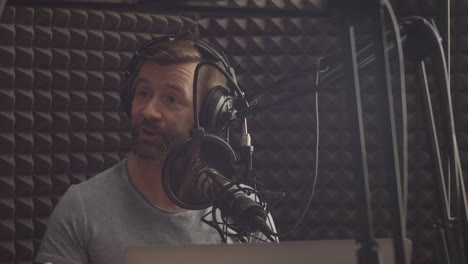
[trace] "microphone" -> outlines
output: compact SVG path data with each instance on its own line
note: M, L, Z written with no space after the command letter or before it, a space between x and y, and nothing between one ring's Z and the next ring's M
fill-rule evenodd
M210 200L214 206L220 208L223 217L229 217L233 219L237 225L247 232L252 232L259 231L265 234L272 234L272 231L266 222L267 214L260 204L248 195L254 191L248 187L240 186L224 177L223 175L213 168L205 168L197 179L196 182L197 189L204 195L206 199Z
M201 128L192 130L192 136L170 150L163 167L162 179L163 187L169 199L181 208L195 210L204 209L210 206L221 211L222 217L227 217L232 220L233 230L242 233L249 233L260 231L268 237L273 234L269 226L266 222L268 217L266 212L261 205L250 196L255 190L243 185L239 185L231 179L234 172L233 164L236 160L234 151L229 144L219 137L207 134Z

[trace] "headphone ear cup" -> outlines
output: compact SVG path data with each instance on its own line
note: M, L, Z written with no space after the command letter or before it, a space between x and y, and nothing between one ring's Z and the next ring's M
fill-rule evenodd
M200 124L208 133L217 134L225 129L227 125L224 119L226 115L225 113L232 111L233 109L234 98L230 94L230 89L223 85L219 85L214 87L210 90L203 103L200 112Z

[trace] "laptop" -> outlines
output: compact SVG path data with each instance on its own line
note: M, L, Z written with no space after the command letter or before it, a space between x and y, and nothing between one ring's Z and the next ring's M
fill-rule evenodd
M330 264L358 264L357 251L360 246L355 240L329 240L295 241L288 241L277 243L241 244L201 245L159 245L128 248L126 253L125 264L158 264L162 263L179 264L258 264L262 263L275 264L319 264L323 263ZM380 259L380 264L394 264L395 262L392 239L376 239L379 245ZM406 239L404 245L407 262L409 264L411 259L411 250L412 244L410 240Z

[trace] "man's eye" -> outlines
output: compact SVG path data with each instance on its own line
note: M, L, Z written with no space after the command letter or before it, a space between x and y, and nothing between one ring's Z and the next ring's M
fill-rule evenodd
M173 96L169 96L167 99L168 102L172 104L174 104L178 102L177 98Z
M138 96L143 97L148 97L149 96L149 92L145 91L140 91L136 94L138 94Z

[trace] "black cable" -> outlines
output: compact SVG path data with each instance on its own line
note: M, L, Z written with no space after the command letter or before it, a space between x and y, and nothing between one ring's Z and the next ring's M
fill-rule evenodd
M315 160L315 164L314 179L311 192L309 196L308 200L301 215L299 219L294 226L289 229L291 230L284 231L286 232L276 234L278 237L282 237L288 235L297 229L303 220L311 204L315 191L318 175L318 169L319 135L319 118L318 97L318 92L314 93L315 104L316 126L316 139Z
M321 62L324 58L322 57L318 59L316 67L315 66L316 72L316 81L313 94L315 103L315 107L314 112L315 112L316 130L316 136L315 140L316 144L315 153L315 163L314 178L310 195L304 208L301 215L297 221L290 229L280 233L276 232L272 232L270 235L281 237L288 235L297 229L302 222L309 208L313 198L315 192L318 175L318 168L319 146L319 142L320 138L319 136L320 130L319 113L319 109L318 92L321 68ZM271 221L268 217L269 224L271 225ZM267 215L270 215L269 211Z
M315 140L316 144L315 153L315 165L314 178L311 191L309 197L302 213L298 220L290 229L280 233L272 233L273 236L282 237L288 235L297 229L303 220L309 208L312 201L316 186L318 175L318 168L319 146L319 131L320 133L319 124L319 112L318 89L319 83L320 77L319 79L321 61L323 58L322 56L317 62L317 68L316 66L317 72L316 81L313 94L315 101L315 106L316 136Z

